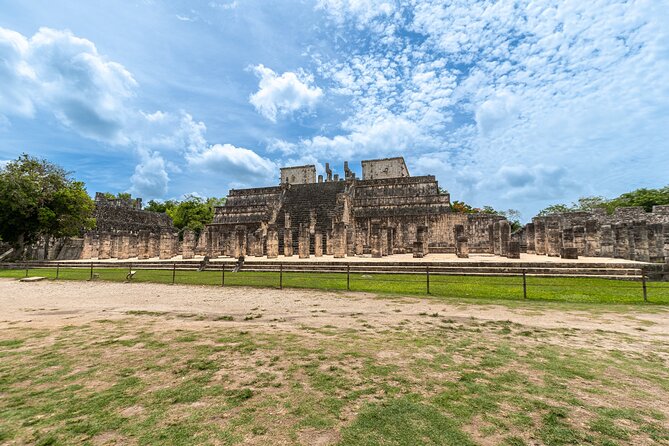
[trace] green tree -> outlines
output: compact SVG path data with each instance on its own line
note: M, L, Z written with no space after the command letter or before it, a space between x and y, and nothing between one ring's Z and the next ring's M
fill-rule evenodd
M55 164L23 154L16 160L9 162L0 172L0 238L18 248L19 256L26 245L35 241L41 236L50 237L78 236L83 230L94 228L95 222L93 217L94 203L87 193L83 182L76 181L70 177L70 174Z
M178 202L174 200L169 200L162 202L154 200L150 200L144 208L144 210L150 211L152 212L167 213L167 211L173 208L178 205Z
M159 202L154 200L150 200L144 209L149 211L167 213L173 220L175 227L181 230L186 228L191 229L199 233L205 226L213 221L214 211L216 206L222 206L227 199L212 197L205 199L192 195L188 195L182 201L170 200L163 202Z
M649 189L643 188L635 190L631 192L625 193L607 202L606 207L609 212L613 212L614 209L620 207L637 206L641 206L648 212L652 211L652 207L656 205L665 205L669 204L669 185L663 188L657 189Z

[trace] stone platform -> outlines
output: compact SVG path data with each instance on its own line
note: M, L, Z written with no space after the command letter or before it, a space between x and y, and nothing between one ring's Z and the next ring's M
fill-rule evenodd
M280 256L274 260L263 257L246 257L242 271L252 272L257 271L314 272L338 272L398 274L425 273L429 270L430 274L443 275L517 276L524 274L530 276L557 277L595 277L613 279L638 280L645 274L655 278L662 271L663 265L621 259L594 257L583 257L576 259L566 259L528 254L522 254L518 260L489 254L473 254L468 258L459 258L454 254L431 254L423 258L414 258L409 254L399 254L378 258L359 256L336 258L328 256L304 258ZM178 256L171 259L163 259L155 258L142 260L136 259L79 260L58 262L62 268L68 265L86 267L92 264L99 267L117 267L163 269L196 270L201 266L202 257L185 260ZM208 261L205 270L220 270L224 267L230 271L238 260L230 257L219 257ZM53 266L54 262L32 262L33 266Z

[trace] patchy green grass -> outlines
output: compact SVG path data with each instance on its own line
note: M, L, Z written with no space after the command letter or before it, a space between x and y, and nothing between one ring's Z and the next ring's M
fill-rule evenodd
M598 304L618 304L641 305L654 304L669 305L669 282L648 282L647 287L648 302L644 302L641 282L613 280L597 278L549 278L528 276L527 281L527 300L535 301ZM224 280L226 286L280 287L280 283L287 288L301 288L331 290L347 290L347 275L343 273L283 273L281 281L279 272L226 272L224 279L221 271L141 270L136 266L132 269L137 271L131 282L171 283L197 285L222 286ZM430 296L434 298L453 298L479 300L523 301L522 277L452 276L431 274L430 279ZM427 282L425 274L350 274L350 290L390 295L427 295ZM36 268L28 271L28 276L43 276L51 279L74 280L88 280L92 276L89 268ZM93 271L94 280L125 281L129 269L113 268L100 268ZM22 278L26 275L26 270L0 270L0 277Z
M162 323L168 315L135 312L124 319L40 330L17 326L0 330L0 441L12 444L118 444L171 445L255 443L369 445L469 445L482 444L527 445L533 444L562 445L669 444L669 370L666 363L669 347L661 342L650 349L638 340L606 332L582 332L571 329L539 329L502 321L453 320L424 317L435 325L388 326L373 333L335 327L298 327L294 333L255 326L251 331L189 318L187 329L174 329ZM569 347L569 336L589 341ZM597 346L606 342L621 349Z

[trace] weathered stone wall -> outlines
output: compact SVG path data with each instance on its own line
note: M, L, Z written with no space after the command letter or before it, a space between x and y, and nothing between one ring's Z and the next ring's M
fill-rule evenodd
M366 160L362 161L362 180L368 180L409 177L410 176L404 160L402 157L394 157L396 158L391 158L372 160Z
M314 165L304 165L306 166L285 167L280 169L280 184L307 184L316 182L316 169Z
M648 262L664 262L664 225L669 223L669 206L655 206L652 212L647 212L640 207L617 208L612 215L600 210L589 212L574 212L555 214L534 218L531 226L533 235L534 249L537 254L603 257L613 257ZM524 229L529 234L528 225Z

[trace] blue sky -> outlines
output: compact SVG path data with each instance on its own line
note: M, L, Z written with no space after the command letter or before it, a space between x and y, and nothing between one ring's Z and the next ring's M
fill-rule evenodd
M613 0L453 1L384 0L256 1L237 0L187 1L0 1L0 163L25 152L57 162L85 181L89 191L129 191L146 199L179 198L187 193L222 196L231 188L276 184L280 165L315 163L320 173L328 160L340 173L344 159L357 171L361 159L403 155L413 175L433 173L454 199L501 209L519 209L525 221L548 204L573 201L584 195L614 196L639 187L660 187L669 184L669 0L617 1Z

